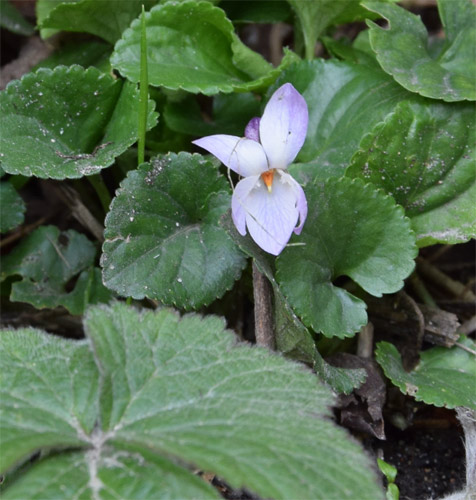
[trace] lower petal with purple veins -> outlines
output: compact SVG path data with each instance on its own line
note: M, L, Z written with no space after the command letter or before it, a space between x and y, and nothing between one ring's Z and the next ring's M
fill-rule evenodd
M246 225L252 238L263 250L274 255L278 255L286 245L294 230L301 212L298 208L298 193L295 188L295 181L290 176L284 177L279 170L276 176L270 193L263 182L259 180L242 201L242 208L245 213ZM294 182L289 182L289 177Z
M243 236L246 234L246 200L249 194L259 181L259 175L247 177L241 180L238 183L235 187L232 198L232 218L239 233Z

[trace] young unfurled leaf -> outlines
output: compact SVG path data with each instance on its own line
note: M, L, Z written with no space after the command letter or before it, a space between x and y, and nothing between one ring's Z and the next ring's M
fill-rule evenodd
M182 308L198 308L223 295L240 275L246 262L244 257L218 223L220 217L229 207L231 198L227 181L220 175L210 161L197 154L180 153L159 157L129 173L119 189L106 219L105 238L102 261L103 275L106 286L125 296L131 296L137 299L148 297L170 305L174 304Z
M341 178L308 184L305 188L309 208L308 219L296 246L288 246L277 259L277 280L291 305L306 325L327 336L348 337L361 328L367 321L364 302L332 282L339 277L348 276L369 293L376 296L397 291L403 286L403 281L413 269L417 251L409 220L404 217L403 210L395 204L392 198L375 189L371 184L364 185L363 181Z
M274 68L257 53L251 50L243 44L235 33L232 23L226 18L224 11L208 2L185 1L180 3L172 2L158 5L146 14L146 26L148 46L149 76L149 84L156 86L161 86L171 89L183 89L189 92L211 95L220 92L227 92L253 90L266 87L276 79L280 71L292 61L293 57L290 51L284 58L280 68ZM139 82L140 40L140 22L136 19L117 44L111 59L112 65L123 75L133 82Z
M424 25L418 16L396 5L374 2L364 2L363 6L387 19L389 23L388 28L383 28L368 20L371 44L383 69L404 87L423 96L447 101L476 100L476 88L474 82L476 71L476 61L474 49L476 42L476 8L470 0L439 0L440 13L446 30L446 42L439 54L431 54L428 45L428 35Z
M460 243L476 236L476 173L474 166L476 159L475 142L475 112L472 104L420 103L403 102L361 142L360 149L354 156L346 175L353 177L357 176L382 188L404 207L406 214L411 218L419 246L437 243Z
M457 345L451 348L435 347L421 352L420 361L416 368L410 372L405 371L402 364L401 356L395 346L387 342L380 342L377 347L376 354L376 359L383 369L385 374L403 393L413 396L416 400L437 406L444 406L448 408L465 407L476 410L476 387L474 383L476 376L476 357L474 353L476 349L475 342L465 337L461 337L459 343L473 351L469 352Z
M41 69L9 84L6 90L0 93L0 111L3 123L0 139L0 156L2 168L8 173L57 179L74 178L94 174L111 165L116 157L128 149L137 139L138 107L138 92L134 85L113 78L92 67L86 70L78 66L67 67L59 66L55 70ZM149 101L148 129L156 124L156 114L153 110L154 103Z
M10 300L29 303L38 308L53 308L61 305L68 309L72 314L82 314L88 304L94 304L100 302L106 302L111 298L111 294L102 284L99 270L93 267L96 250L95 246L83 235L71 230L61 233L55 226L42 226L29 235L9 254L4 259L2 263L1 281L8 276L19 275L23 279L13 283ZM70 281L77 278L70 290Z

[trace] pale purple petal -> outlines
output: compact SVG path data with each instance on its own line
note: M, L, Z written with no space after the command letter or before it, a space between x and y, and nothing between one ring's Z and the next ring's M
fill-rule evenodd
M259 181L259 176L250 176L239 181L234 190L232 198L232 217L235 225L239 233L243 236L246 234L246 212L245 208L246 200L250 192L256 185Z
M293 184L283 180L282 176L277 172L274 178L271 192L268 191L261 179L248 194L244 201L243 207L246 212L246 224L252 238L263 250L274 255L278 255L286 245L297 223L299 215L297 207L296 191Z
M257 175L268 170L267 158L262 147L258 142L245 138L227 135L212 135L193 141L193 144L197 145L208 151L219 159L222 163L241 176L246 177L252 175Z
M286 83L276 90L266 106L259 125L260 140L267 156L270 168L284 169L292 163L305 141L308 124L308 108L304 99L290 83Z
M259 130L260 119L261 120L259 117L255 117L250 120L245 129L245 137L251 140L253 140L257 142L260 142Z

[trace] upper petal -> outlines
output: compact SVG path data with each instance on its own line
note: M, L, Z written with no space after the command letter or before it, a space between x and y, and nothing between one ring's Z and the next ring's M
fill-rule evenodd
M232 199L232 217L235 225L239 233L243 236L246 234L246 199L251 191L259 181L259 176L250 176L239 181L234 189Z
M269 168L285 169L295 158L305 141L308 124L308 108L304 99L291 83L286 83L275 91L265 108L259 127L260 139L268 159Z
M263 182L259 180L244 201L243 206L246 213L246 223L251 236L256 243L265 251L274 255L278 255L286 245L296 225L299 215L297 204L297 194L294 185L283 180L280 175L276 175L272 185L272 191L269 193Z
M193 144L200 146L211 153L218 158L221 162L241 176L246 177L252 175L257 175L269 169L267 159L261 144L253 140L229 135L212 135L193 141Z

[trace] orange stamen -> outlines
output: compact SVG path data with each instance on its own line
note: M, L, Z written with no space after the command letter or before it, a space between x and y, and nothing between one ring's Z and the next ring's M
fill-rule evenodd
M261 174L261 177L263 180L268 189L268 193L272 191L272 185L274 174L274 169L271 169Z

